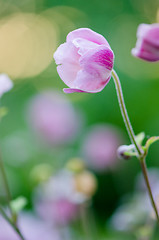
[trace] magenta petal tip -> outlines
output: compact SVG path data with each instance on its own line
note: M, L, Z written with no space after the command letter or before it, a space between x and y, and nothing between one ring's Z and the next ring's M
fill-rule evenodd
M77 89L73 88L75 89L71 88L65 88L63 89L64 93L71 94L69 93L82 92L86 92L79 89Z

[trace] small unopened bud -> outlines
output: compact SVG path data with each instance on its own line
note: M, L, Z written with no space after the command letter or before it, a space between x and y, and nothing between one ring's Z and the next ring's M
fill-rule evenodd
M84 171L76 175L75 176L75 187L76 191L77 191L85 195L87 196L85 197L92 197L95 192L97 188L97 182L95 177L91 172L87 171Z
M66 166L67 169L73 172L77 173L83 171L85 168L84 161L83 163L82 159L78 158L71 158L73 159L69 160Z
M4 117L6 114L7 116L8 110L6 107L0 107L0 119Z
M129 159L133 156L129 153L130 149L131 144L130 146L126 145L124 145L120 146L117 150L117 156L121 159L129 160ZM131 148L132 150L132 147Z
M30 176L32 181L36 184L37 184L41 182L47 181L50 177L51 176L53 171L51 166L48 164L40 164L36 166L31 170Z

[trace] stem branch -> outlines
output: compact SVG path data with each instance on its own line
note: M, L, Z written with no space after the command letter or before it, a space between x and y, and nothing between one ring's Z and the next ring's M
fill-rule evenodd
M147 188L151 202L153 208L155 212L158 223L159 223L159 216L157 208L153 197L151 187L149 181L148 175L147 173L147 169L145 161L145 153L137 143L136 141L134 132L131 124L129 118L126 108L123 95L120 81L115 71L113 69L112 74L114 81L118 98L120 108L125 125L129 136L132 143L135 147L136 151L138 154L137 158L139 159L142 171Z
M12 227L19 236L21 240L25 240L23 236L18 228L10 219L6 214L2 207L0 205L0 212L4 218Z
M13 220L15 220L15 217L10 205L10 203L12 199L8 183L7 178L4 167L3 161L1 157L1 153L0 155L0 169L2 176L3 181L5 190L6 191L6 195L8 207Z
M153 208L155 212L158 222L159 224L159 216L158 212L153 196L149 180L147 170L146 161L145 163L145 158L141 158L140 161L141 166L142 170L142 171L146 185L148 192L151 202Z
M135 135L131 124L129 118L126 108L126 105L125 104L123 95L120 81L117 74L116 73L114 69L112 72L112 74L114 81L117 93L119 104L123 119L129 136L131 141L134 145L138 154L138 155L142 155L143 153L142 149L138 145L135 139Z

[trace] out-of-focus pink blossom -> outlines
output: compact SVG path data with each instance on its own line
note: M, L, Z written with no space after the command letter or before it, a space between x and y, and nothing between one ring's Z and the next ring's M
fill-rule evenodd
M151 168L149 169L148 170L148 174L151 187L153 194L155 199L159 198L159 169L155 168ZM147 195L147 188L142 174L139 174L136 178L136 189L140 191L138 192L145 192Z
M61 240L58 230L53 227L53 226L48 224L29 213L22 213L19 217L18 221L18 225L21 232L25 239L26 240L39 240L43 238L43 239L48 240ZM7 222L1 217L0 220L0 240L20 240L20 238L17 234Z
M135 228L138 229L139 226L144 226L144 224L148 222L152 208L150 203L149 200L145 194L136 193L132 195L131 196L129 200L130 201L125 202L120 206L119 206L113 214L110 220L110 224L113 228L114 229L118 231L125 231L127 232L132 230L134 234ZM127 195L126 198L127 200Z
M13 85L13 83L8 76L9 75L4 74L0 74L0 97L2 97L2 95L12 89Z
M102 124L98 124L93 126L92 127L88 132L85 137L85 139L82 146L82 150L84 157L86 160L87 165L96 170L103 171L104 171L108 168L111 168L115 166L117 162L117 149L121 143L121 137L119 131L115 127L107 125Z
M113 67L114 59L114 55L106 39L101 35L87 28L81 28L70 32L67 36L66 43L60 45L54 54L54 58L56 62L57 66L57 70L60 77L69 88L64 90L65 93L80 92L89 92L93 93L101 91L106 85L109 81L111 77L111 72Z
M73 107L66 97L59 93L55 91L47 91L33 97L30 102L29 107L28 115L30 124L32 128L40 138L44 140L51 145L59 145L63 144L68 143L74 139L77 135L80 125L80 119L79 115L75 111Z
M153 197L157 208L159 212L159 169L157 168L149 168L148 171L148 175L151 188ZM149 205L146 207L149 212L150 214L151 212L151 217L156 218L156 215L149 199L149 194L148 196L147 188L145 184L144 178L143 178L142 174L139 174L136 179L136 187L139 191L141 193L142 191L144 195L145 193L145 200L146 198Z
M64 225L68 224L72 221L76 219L78 209L77 205L66 198L56 199L44 200L38 203L37 204L36 209L39 214L44 220L55 223L56 224Z
M132 54L136 57L140 58L144 60L152 62L159 61L159 24L157 23L155 24L140 24L137 31L137 41L136 46L133 50L132 48Z
M136 183L135 192L127 198L123 198L124 201L122 205L117 208L110 220L112 227L116 229L116 230L125 231L130 231L130 230L134 232L139 226L143 226L148 223L152 224L151 223L151 219L156 217L155 213L150 201L144 179L143 175L141 173L137 176L136 181ZM151 168L149 169L148 170L148 174L152 191L153 196L158 210L159 212L159 169L155 168Z
M40 186L37 190L35 194L35 207L39 215L46 220L59 224L68 224L68 223L76 218L78 213L78 207L82 200L83 202L83 198L82 194L78 193L75 191L74 180L73 174L67 171L62 171L58 173L47 182Z

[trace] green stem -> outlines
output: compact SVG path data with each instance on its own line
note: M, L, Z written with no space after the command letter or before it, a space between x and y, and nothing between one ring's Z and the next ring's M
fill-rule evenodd
M158 223L159 223L159 216L158 212L153 196L149 180L147 170L146 161L145 163L145 158L140 158L140 162L142 170L146 185L148 192L151 202L152 205L156 215Z
M129 119L125 104L123 95L120 81L117 74L116 73L114 69L112 72L112 74L116 88L119 104L120 108L123 118L125 125L131 141L134 145L139 156L143 154L143 153L142 149L138 145L135 139L135 135Z
M2 158L1 157L1 153L0 155L0 169L2 176L3 181L5 190L6 192L7 202L9 210L13 220L15 220L15 216L13 215L15 215L12 210L10 204L12 198L11 195L7 179L4 167Z
M6 214L2 207L0 205L0 212L4 218L12 227L19 236L21 240L25 240L23 236L18 228L10 219Z
M151 202L157 218L158 224L159 222L159 217L157 208L153 197L151 188L148 177L146 165L145 160L145 153L137 143L136 141L134 132L129 119L125 104L123 95L120 81L115 71L113 69L112 74L116 88L119 104L123 119L132 144L134 144L136 151L138 154L138 156L137 156L140 162L141 167L144 178L147 188Z
M82 205L81 203L80 210L80 214L82 226L83 229L85 234L85 240L92 240L91 232L90 227L90 223L87 218L87 214L86 210L87 212L87 207L85 203L83 203Z

